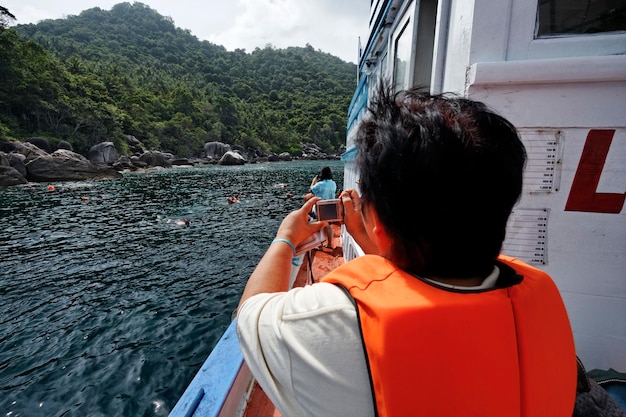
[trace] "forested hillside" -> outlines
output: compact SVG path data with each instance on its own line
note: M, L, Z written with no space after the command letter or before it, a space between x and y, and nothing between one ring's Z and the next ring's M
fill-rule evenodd
M188 31L175 26L173 21L141 3L119 3L109 11L94 7L75 16L9 28L0 20L0 136L19 139L34 136L46 137L52 142L64 140L72 144L75 151L85 153L95 143L112 140L120 150L125 150L124 135L134 135L149 148L171 152L182 157L199 155L205 142L218 141L277 152L296 152L304 141L316 143L326 152L332 152L345 142L345 117L355 84L355 65L310 47L277 49L270 45L247 53L241 49L230 53L221 46L199 40Z

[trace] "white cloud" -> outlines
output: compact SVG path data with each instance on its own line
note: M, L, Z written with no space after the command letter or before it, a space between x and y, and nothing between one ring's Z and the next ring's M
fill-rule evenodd
M242 0L244 7L243 12L237 16L233 26L223 32L214 34L209 38L212 42L224 45L228 49L233 49L237 47L242 47L249 50L257 46L262 46L271 42L274 46L281 47L299 44L298 24L302 19L299 8L293 8L291 2L284 0Z
M231 0L225 2L221 0L144 0L140 1L161 14L172 18L177 26L188 30L200 39L223 45L229 50L240 48L250 52L256 48L271 44L278 48L311 45L315 48L332 54L350 62L357 62L357 38L366 36L369 13L369 3L365 0ZM47 0L0 0L1 4L17 17L17 24L34 23L44 19L54 19L77 14L86 9L97 7L107 10L125 0L58 0L54 2Z
M225 31L210 35L207 39L214 43L223 45L228 49L242 48L250 52L256 47L264 47L267 43L279 48L291 46L304 46L308 43L313 47L340 57L347 61L356 62L357 52L358 36L365 36L367 28L367 19L369 7L366 2L361 2L365 4L357 14L353 9L341 8L331 2L321 2L294 0L241 0L242 12L237 16L233 25Z

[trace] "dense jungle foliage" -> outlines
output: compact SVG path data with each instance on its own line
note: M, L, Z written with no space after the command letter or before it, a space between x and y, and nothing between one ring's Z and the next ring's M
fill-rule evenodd
M218 141L276 152L298 152L303 142L315 143L328 153L345 143L346 114L355 86L355 65L309 46L277 49L270 45L247 53L243 50L227 51L224 47L200 40L187 30L177 28L171 18L163 16L143 3L118 3L109 11L93 8L63 19L41 21L35 24L7 26L14 16L0 5L0 136L19 139L35 136L48 138L52 143L64 140L72 144L75 151L85 154L93 144L104 141L113 141L120 152L126 150L124 135L133 135L148 148L170 152L182 157L199 156L205 142Z

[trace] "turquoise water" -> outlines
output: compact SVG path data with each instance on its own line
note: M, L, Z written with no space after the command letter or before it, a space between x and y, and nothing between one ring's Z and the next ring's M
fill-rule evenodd
M245 282L270 242L283 215L300 206L313 176L325 165L332 167L339 190L344 182L341 161L298 162L253 164L238 167L204 166L124 174L124 179L47 184L33 183L22 186L0 188L0 392L0 413L4 416L167 416L230 322ZM228 205L227 196L240 193L240 202Z

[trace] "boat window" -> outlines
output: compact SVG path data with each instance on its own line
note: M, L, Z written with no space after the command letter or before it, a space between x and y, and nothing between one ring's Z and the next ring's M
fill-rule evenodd
M394 90L397 91L407 88L408 84L409 64L411 56L411 47L412 45L411 30L406 30L410 22L410 18L402 28L400 33L395 41L394 50L394 75L393 79L394 85Z
M555 35L574 34L588 34L626 30L626 3L622 0L539 0L538 9L537 37L543 37Z
M435 39L435 27L437 20L438 0L420 0L419 2L409 1L406 6L399 14L399 18L395 20L387 50L389 51L388 58L385 63L389 68L384 74L392 80L395 92L414 86L430 89L431 83Z

